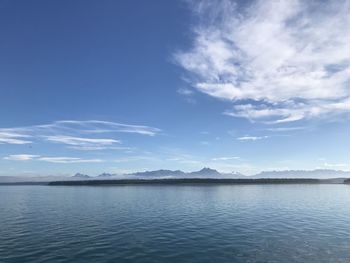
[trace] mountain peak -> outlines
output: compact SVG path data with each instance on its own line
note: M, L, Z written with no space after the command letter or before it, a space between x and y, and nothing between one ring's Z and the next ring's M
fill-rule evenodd
M97 176L100 177L110 177L115 175L113 174L107 173L103 173Z
M210 167L205 167L198 171L192 172L191 171L190 175L199 176L217 176L221 175L217 170L209 168Z
M77 173L71 177L78 178L90 178L90 176L85 174L80 173Z
M209 168L210 167L205 167L201 169L200 172L210 172L208 171L213 172L217 172L217 170Z
M179 170L174 170L176 171L170 170L161 169L159 170L149 171L139 172L133 173L133 175L138 176L147 176L151 177L168 176L183 176L184 174L185 173Z

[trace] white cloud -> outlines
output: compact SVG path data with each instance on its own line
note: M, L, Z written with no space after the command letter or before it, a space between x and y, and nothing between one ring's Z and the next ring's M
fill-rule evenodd
M194 93L191 89L185 88L180 88L177 90L177 94L178 93L181 95L185 96L189 96L193 94Z
M112 133L116 132L121 133L132 133L151 136L154 136L160 133L162 131L160 129L153 127L141 125L133 125L113 122L105 121L94 120L82 121L67 120L65 121L59 121L52 123L57 126L62 126L66 128L70 128L75 130L79 130L83 132L90 133Z
M191 104L196 104L196 100L193 98L193 94L194 94L193 90L192 90L188 88L179 88L177 91L177 93L183 96L186 102L187 102Z
M0 134L12 134L12 136L16 136L20 137L41 135L60 134L74 134L72 133L81 134L86 133L84 134L115 133L133 133L137 134L153 136L158 134L162 131L160 129L148 126L126 124L113 122L94 120L81 121L73 120L63 120L46 124L20 127L4 128L0 128Z
M109 149L112 145L117 144L121 143L120 142L119 140L111 139L104 139L88 138L78 137L66 136L59 135L55 136L47 136L46 139L47 141L66 144L71 146L75 149L84 150L96 150Z
M116 143L120 143L120 141L112 139L96 139L86 138L67 136L49 136L48 135L47 140L55 142L59 142L71 145L93 144L104 145L110 145Z
M22 154L18 154L14 155L10 155L3 158L3 159L7 160L18 161L25 161L32 160L38 157L41 157L38 155Z
M170 152L166 152L162 154L170 155L168 156L170 157L166 158L166 161L175 162L180 164L195 165L200 165L204 166L200 160L197 160L198 156L196 156L189 154L183 153L181 150L177 149L170 149Z
M180 160L177 162L184 164L193 165L197 165L203 163L197 160Z
M87 159L75 157L46 157L38 155L22 154L17 154L15 155L10 155L3 158L3 159L7 160L16 161L28 161L32 160L37 161L42 161L54 163L63 163L61 164L70 163L92 163L103 162L103 160L101 159Z
M54 163L59 163L63 164L72 163L96 163L103 162L103 160L99 159L87 159L71 157L42 157L37 160L42 161Z
M252 121L265 121L273 123L281 123L320 117L328 117L350 111L350 15L350 0L329 1L269 0L260 0L254 1L246 7L241 7L229 0L215 1L196 1L192 6L199 17L199 24L194 30L194 44L191 50L177 53L175 56L180 65L190 73L193 85L197 90L219 99L232 101L234 106L224 114L250 119Z
M23 134L8 132L2 132L0 128L0 144L28 144L32 143L31 141L27 140L24 139L31 137Z
M304 127L279 127L275 128L270 128L266 129L266 130L274 132L283 132L294 131L303 130L306 128Z
M226 157L220 157L212 158L212 161L226 161L235 160L239 160L240 158L241 157L233 156L230 156Z
M67 148L72 149L83 151L90 151L107 150L121 150L125 152L130 152L134 149L130 147L111 146L96 146L98 145L90 146L81 145L77 146L70 146Z
M241 136L243 137L238 137L237 140L242 141L255 141L268 138L268 136Z
M149 156L130 156L128 157L119 158L114 160L113 161L113 162L120 163L132 162L143 161L160 161L157 158Z
M349 166L348 164L340 163L326 163L328 162L324 163L324 167L333 168L340 168L349 167Z
M11 144L27 144L32 143L35 141L46 141L66 144L71 146L71 148L83 150L123 149L112 145L120 143L120 140L114 139L115 133L130 133L142 135L153 136L160 134L161 130L153 127L138 125L133 125L111 122L92 120L84 121L66 120L64 121L58 121L47 124L20 127L4 128L0 128L0 144L4 143ZM108 136L113 138L98 138L102 134L108 134Z

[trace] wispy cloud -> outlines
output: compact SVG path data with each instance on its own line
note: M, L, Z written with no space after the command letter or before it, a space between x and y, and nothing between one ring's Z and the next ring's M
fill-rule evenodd
M32 160L36 158L40 157L40 155L21 154L16 154L18 155L10 155L3 158L3 159L7 160L18 161L25 161Z
M33 142L28 140L28 139L30 136L18 133L10 132L2 132L0 128L0 144L29 144Z
M84 121L68 120L58 121L47 124L20 127L0 128L0 143L15 144L27 144L39 141L62 143L68 145L72 148L83 150L89 150L116 149L120 149L114 144L121 144L120 140L114 138L116 133L131 133L140 135L153 136L158 134L162 131L157 128L146 126L125 124L112 122L93 120ZM105 138L107 133L112 138ZM104 134L103 138L98 137Z
M114 161L112 162L121 163L131 162L144 161L153 161L158 160L157 158L149 156L131 156L127 157L124 157L112 160Z
M294 131L303 130L306 128L304 127L279 127L275 128L270 128L266 129L266 130L274 132L285 132Z
M240 158L241 157L233 156L230 156L226 157L220 157L212 158L212 161L226 161L235 160L239 160Z
M329 163L325 162L324 165L324 167L331 168L340 168L349 167L349 164L341 163Z
M203 163L199 160L198 161L198 156L193 155L185 153L178 149L172 149L168 152L164 152L164 154L169 155L167 159L166 157L166 161L167 161L175 162L181 164L196 165L201 164Z
M87 159L75 157L46 157L38 155L24 154L17 154L15 155L10 155L3 158L4 160L17 161L27 161L31 160L48 162L55 163L60 163L64 164L71 163L92 163L103 162L103 160L101 159Z
M98 150L107 149L111 147L116 144L119 144L120 142L119 140L111 139L105 139L87 138L79 137L65 136L59 135L57 136L47 136L46 139L47 141L66 144L72 146L72 148L76 149L85 150Z
M196 104L196 101L193 96L194 95L194 91L192 89L188 88L179 88L177 91L177 93L184 97L185 101L191 104Z
M53 123L60 126L64 126L68 127L88 133L104 133L108 132L111 133L115 132L120 133L133 133L143 135L154 136L160 133L161 129L153 127L141 125L135 125L119 123L106 121L93 120L83 121L75 121L70 120L66 121L58 121Z
M269 137L267 136L241 136L243 137L238 137L237 140L242 141L255 141L265 139Z
M234 106L224 114L246 118L252 121L264 121L272 123L282 123L318 117L327 117L350 112L350 91L348 87L350 82L350 0L330 1L303 1L295 0L287 1L257 0L244 7L228 0L216 1L205 0L193 2L192 8L199 19L198 25L193 29L194 37L193 47L189 50L175 54L176 61L190 74L192 84L197 90L219 99L232 101Z
M103 162L103 160L99 159L89 159L70 157L42 157L37 160L42 161L56 163L66 164L71 163L96 163Z
M186 88L180 88L177 90L177 94L178 93L181 95L185 96L189 96L193 94L194 93L193 90Z
M195 165L202 164L202 162L197 160L181 159L183 160L178 160L178 162L182 164Z

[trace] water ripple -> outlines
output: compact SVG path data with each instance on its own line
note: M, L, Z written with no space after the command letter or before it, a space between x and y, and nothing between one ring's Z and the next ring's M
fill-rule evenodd
M37 186L0 186L0 262L8 263L17 262L159 262L303 262L349 262L350 252L350 187L342 185L244 185L239 186L137 186L115 187L59 187Z

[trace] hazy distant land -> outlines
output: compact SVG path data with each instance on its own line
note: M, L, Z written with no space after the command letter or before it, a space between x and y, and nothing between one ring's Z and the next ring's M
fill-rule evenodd
M186 179L185 178L181 179L132 179L110 180L92 180L70 181L57 181L48 183L48 185L53 185L57 186L62 185L81 186L85 185L86 186L111 185L167 185L200 184L315 184L322 183L322 180L318 179L272 179L274 178L266 179L230 179L194 178L190 178Z
M227 173L221 173L214 169L208 168L204 168L200 170L192 172L184 172L180 170L160 170L139 172L127 174L117 174L103 173L97 176L91 176L77 172L74 176L29 176L25 177L7 176L0 176L0 184L4 185L15 184L30 185L34 184L65 185L113 185L136 184L279 184L302 183L335 183L339 184L344 183L350 183L350 172L346 171L328 170L311 170L265 171L251 176L247 176L237 172Z

